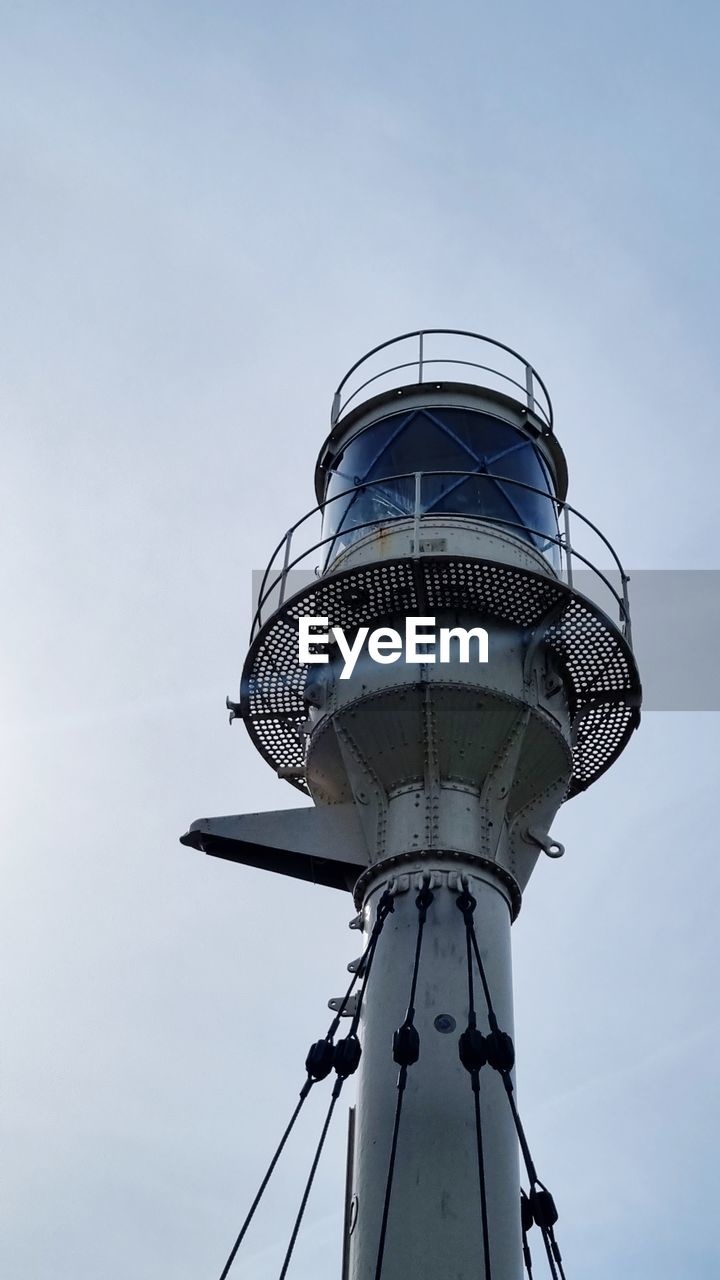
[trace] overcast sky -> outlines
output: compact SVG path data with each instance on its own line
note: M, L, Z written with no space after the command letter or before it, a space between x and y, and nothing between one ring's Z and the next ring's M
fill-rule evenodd
M195 817L296 805L298 796L257 757L241 724L228 729L223 697L236 689L248 638L250 581L289 524L314 503L312 473L338 377L368 347L407 328L448 325L491 333L525 352L548 381L570 470L570 499L608 533L629 568L718 568L718 17L710 4L533 3L183 3L0 2L0 287L2 599L2 818L0 1085L2 1124L0 1272L10 1280L214 1280L302 1081L306 1045L326 1030L328 997L341 993L356 946L350 897L206 858L176 842ZM570 1280L674 1280L717 1275L717 715L651 713L613 771L561 811L553 829L568 855L539 864L514 931L519 1096L538 1165L560 1206L559 1234ZM277 1276L325 1103L314 1096L236 1271L251 1280ZM339 1276L345 1124L338 1116L298 1245L292 1280Z

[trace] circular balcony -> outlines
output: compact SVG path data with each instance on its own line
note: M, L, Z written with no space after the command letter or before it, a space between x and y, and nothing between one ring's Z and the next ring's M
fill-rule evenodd
M330 627L377 626L386 617L452 610L470 611L538 633L563 669L573 723L574 744L571 795L588 787L619 755L639 720L640 682L632 652L628 577L609 541L594 524L564 500L513 477L454 471L404 473L367 481L336 493L299 519L278 544L261 579L251 630L251 643L242 678L239 711L259 751L279 774L306 792L304 773L307 669L298 662L297 629L299 616L328 616Z

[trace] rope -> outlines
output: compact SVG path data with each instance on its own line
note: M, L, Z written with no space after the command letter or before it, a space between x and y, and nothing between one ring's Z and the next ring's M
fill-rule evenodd
M409 1066L416 1062L419 1056L419 1036L414 1025L415 1011L414 1005L416 993L424 929L428 909L434 897L428 887L429 877L424 877L423 887L416 897L416 905L418 909L418 927L409 999L404 1021L395 1033L393 1040L393 1058L400 1067L397 1083L397 1098L383 1208L374 1280L381 1280L386 1236L403 1102Z
M357 1070L362 1052L357 1032L364 998L378 941L388 914L394 910L394 898L387 889L379 900L375 922L371 934L363 963L359 966L355 976L362 972L363 978L356 1009L354 1013L348 1035L334 1046L332 1064L337 1076L330 1102L293 1228L278 1280L285 1280L329 1127L336 1104L346 1079ZM335 1021L339 1020L340 1010Z
M516 1104L511 1073L514 1063L514 1048L510 1036L499 1028L473 922L476 902L466 887L456 900L465 922L468 993L468 1026L459 1039L459 1058L470 1076L474 1105L485 1280L492 1280L485 1165L480 1098L480 1070L486 1063L498 1071L504 1085L530 1185L529 1193L521 1192L521 1216L523 1257L528 1280L533 1280L532 1262L527 1236L533 1224L539 1225L553 1280L566 1280L560 1250L553 1231L558 1215L551 1193L539 1180ZM394 910L394 896L387 888L378 901L375 922L364 954L324 1038L311 1045L305 1064L307 1074L299 1099L272 1158L219 1278L225 1280L304 1104L313 1086L334 1070L337 1076L278 1280L285 1280L338 1098L346 1079L358 1068L362 1051L357 1032L378 941L388 914ZM419 1037L415 1024L415 1002L423 938L428 909L434 898L428 887L429 877L424 877L423 886L416 898L418 929L406 1017L393 1036L393 1058L400 1068L397 1081L397 1096L374 1280L381 1280L402 1110L409 1068L419 1058ZM477 1028L473 971L474 956L486 1003L490 1035L484 1036ZM348 1035L336 1044L333 1040L358 979L362 980Z
M481 1209L481 1219L484 1265L484 1280L491 1280L491 1267L485 1170L480 1102L480 1069L485 1062L485 1039L477 1029L477 1020L474 1002L474 991L471 938L472 918L475 902L466 891L457 897L456 904L463 914L466 931L466 946L468 989L468 1027L460 1037L459 1048L461 1062L470 1075L473 1094Z
M298 1117L312 1085L313 1081L308 1080L301 1091L300 1098L275 1152L230 1253L220 1276L220 1280L226 1280L233 1262L271 1177L282 1151Z
M331 1051L334 1036L338 1028L342 1013L348 1002L359 976L357 971L353 976L336 1016L332 1021L324 1039L311 1046L306 1062L307 1078L300 1092L299 1100L272 1158L218 1280L226 1280L240 1246L248 1229L288 1139L312 1087L319 1079L324 1078L322 1071L324 1055L329 1058L328 1074L331 1066L331 1054L323 1052L326 1044Z
M279 1280L285 1279L313 1182L322 1152L334 1109L344 1081L343 1077L338 1077L332 1091L331 1101L328 1109L305 1188L281 1270Z
M500 1075L508 1100L530 1185L530 1195L526 1197L531 1216L529 1225L536 1223L540 1228L551 1274L554 1280L566 1280L560 1250L555 1237L553 1228L558 1216L552 1195L540 1180L532 1157L515 1099L511 1072L515 1062L514 1048L511 1037L500 1029L475 931L474 916L476 901L466 888L458 897L457 904L465 920L467 944L474 954L486 1002L490 1035L484 1038L485 1059ZM533 1274L525 1226L523 1228L523 1249L528 1275Z
M363 978L356 1008L351 1023L350 1034L356 1035L360 1019L362 1006L378 941L388 914L394 912L394 897L387 889L382 895L378 902L376 917L365 954L356 974L356 978L362 972ZM339 1020L340 1013L336 1016Z
M548 1231L548 1237L553 1254L557 1263L560 1280L566 1280L563 1264L562 1256L554 1234L554 1230L551 1226Z
M532 1280L533 1276L532 1267L532 1258L528 1242L527 1235L532 1226L534 1221L529 1200L525 1192L521 1188L521 1222L523 1258L528 1280Z
M553 1280L565 1280L565 1276L562 1261L562 1257L554 1235L553 1224L541 1220L539 1223L550 1270ZM543 1188L551 1203L556 1216L556 1212L549 1192ZM538 1219L534 1211L533 1219L536 1223Z
M553 1280L558 1280L558 1272L556 1268L549 1238L546 1230L542 1228L541 1229L543 1241L547 1256L550 1270Z
M351 1025L350 1035L355 1040L362 1002L376 945L386 917L394 906L392 895L386 890L379 900L376 918L365 955L367 959L354 973L345 994L324 1038L311 1045L306 1060L307 1077L301 1089L299 1099L272 1158L218 1280L227 1280L232 1265L303 1106L314 1084L327 1077L332 1069L337 1048L334 1044L334 1037L339 1027L341 1018L362 973L363 980L358 1002ZM333 1098L325 1124L322 1138L296 1226L298 1228L322 1148L336 1098L334 1091ZM292 1242L292 1247L297 1232L296 1228Z

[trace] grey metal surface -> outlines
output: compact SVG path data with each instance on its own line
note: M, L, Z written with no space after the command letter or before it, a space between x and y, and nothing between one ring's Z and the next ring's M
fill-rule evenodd
M573 773L568 795L584 790L618 757L637 723L641 689L635 660L618 629L601 610L554 577L481 559L422 556L369 564L318 580L317 584L287 600L258 635L249 652L242 676L241 701L243 718L256 747L275 770L288 765L302 770L305 762L306 670L297 663L297 618L304 615L329 616L331 625L349 628L367 622L377 625L387 617L455 609L474 611L501 624L509 622L531 630L541 626L550 613L560 605L560 614L544 634L544 644L564 667L574 728ZM299 776L291 780L300 790L307 790L307 782Z
M484 1280L476 1139L470 1078L458 1059L458 1037L467 1024L468 1000L464 924L455 903L463 872L477 901L477 933L498 1018L510 1035L513 1031L510 914L501 886L468 863L448 872L441 863L417 863L396 879L395 911L387 919L378 947L360 1027L363 1052L358 1082L351 1223L348 1274L354 1280L374 1280L378 1241L396 1099L397 1068L391 1058L392 1033L405 1017L417 927L416 893L425 874L436 897L429 909L418 980L416 1024L420 1035L420 1058L409 1070L400 1131L382 1275L385 1280ZM487 1171L488 1221L493 1280L520 1280L522 1269L519 1211L520 1185L517 1140L500 1078L487 1066L481 1072L481 1107L484 1157ZM366 931L372 927L378 896L391 877L379 873L366 898ZM480 989L476 998L480 1030L489 1030Z
M272 812L201 819L193 822L188 832L181 837L181 843L210 855L343 890L350 890L368 859L368 851L355 806L351 803L319 808L310 807Z

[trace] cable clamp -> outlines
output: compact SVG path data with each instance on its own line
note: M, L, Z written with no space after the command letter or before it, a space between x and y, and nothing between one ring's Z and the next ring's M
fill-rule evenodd
M314 1081L320 1081L326 1078L332 1069L334 1060L334 1046L331 1040L323 1039L312 1044L306 1058L305 1067L309 1077Z
M413 1024L405 1022L394 1032L392 1053L395 1063L401 1066L408 1067L418 1061L420 1050L419 1033Z
M357 1035L351 1032L348 1036L338 1042L334 1048L333 1063L334 1070L340 1078L344 1079L355 1072L359 1064L362 1052L361 1046Z
M531 1188L529 1196L530 1205L534 1222L542 1229L551 1229L558 1220L558 1214L552 1194L543 1185L539 1184Z

